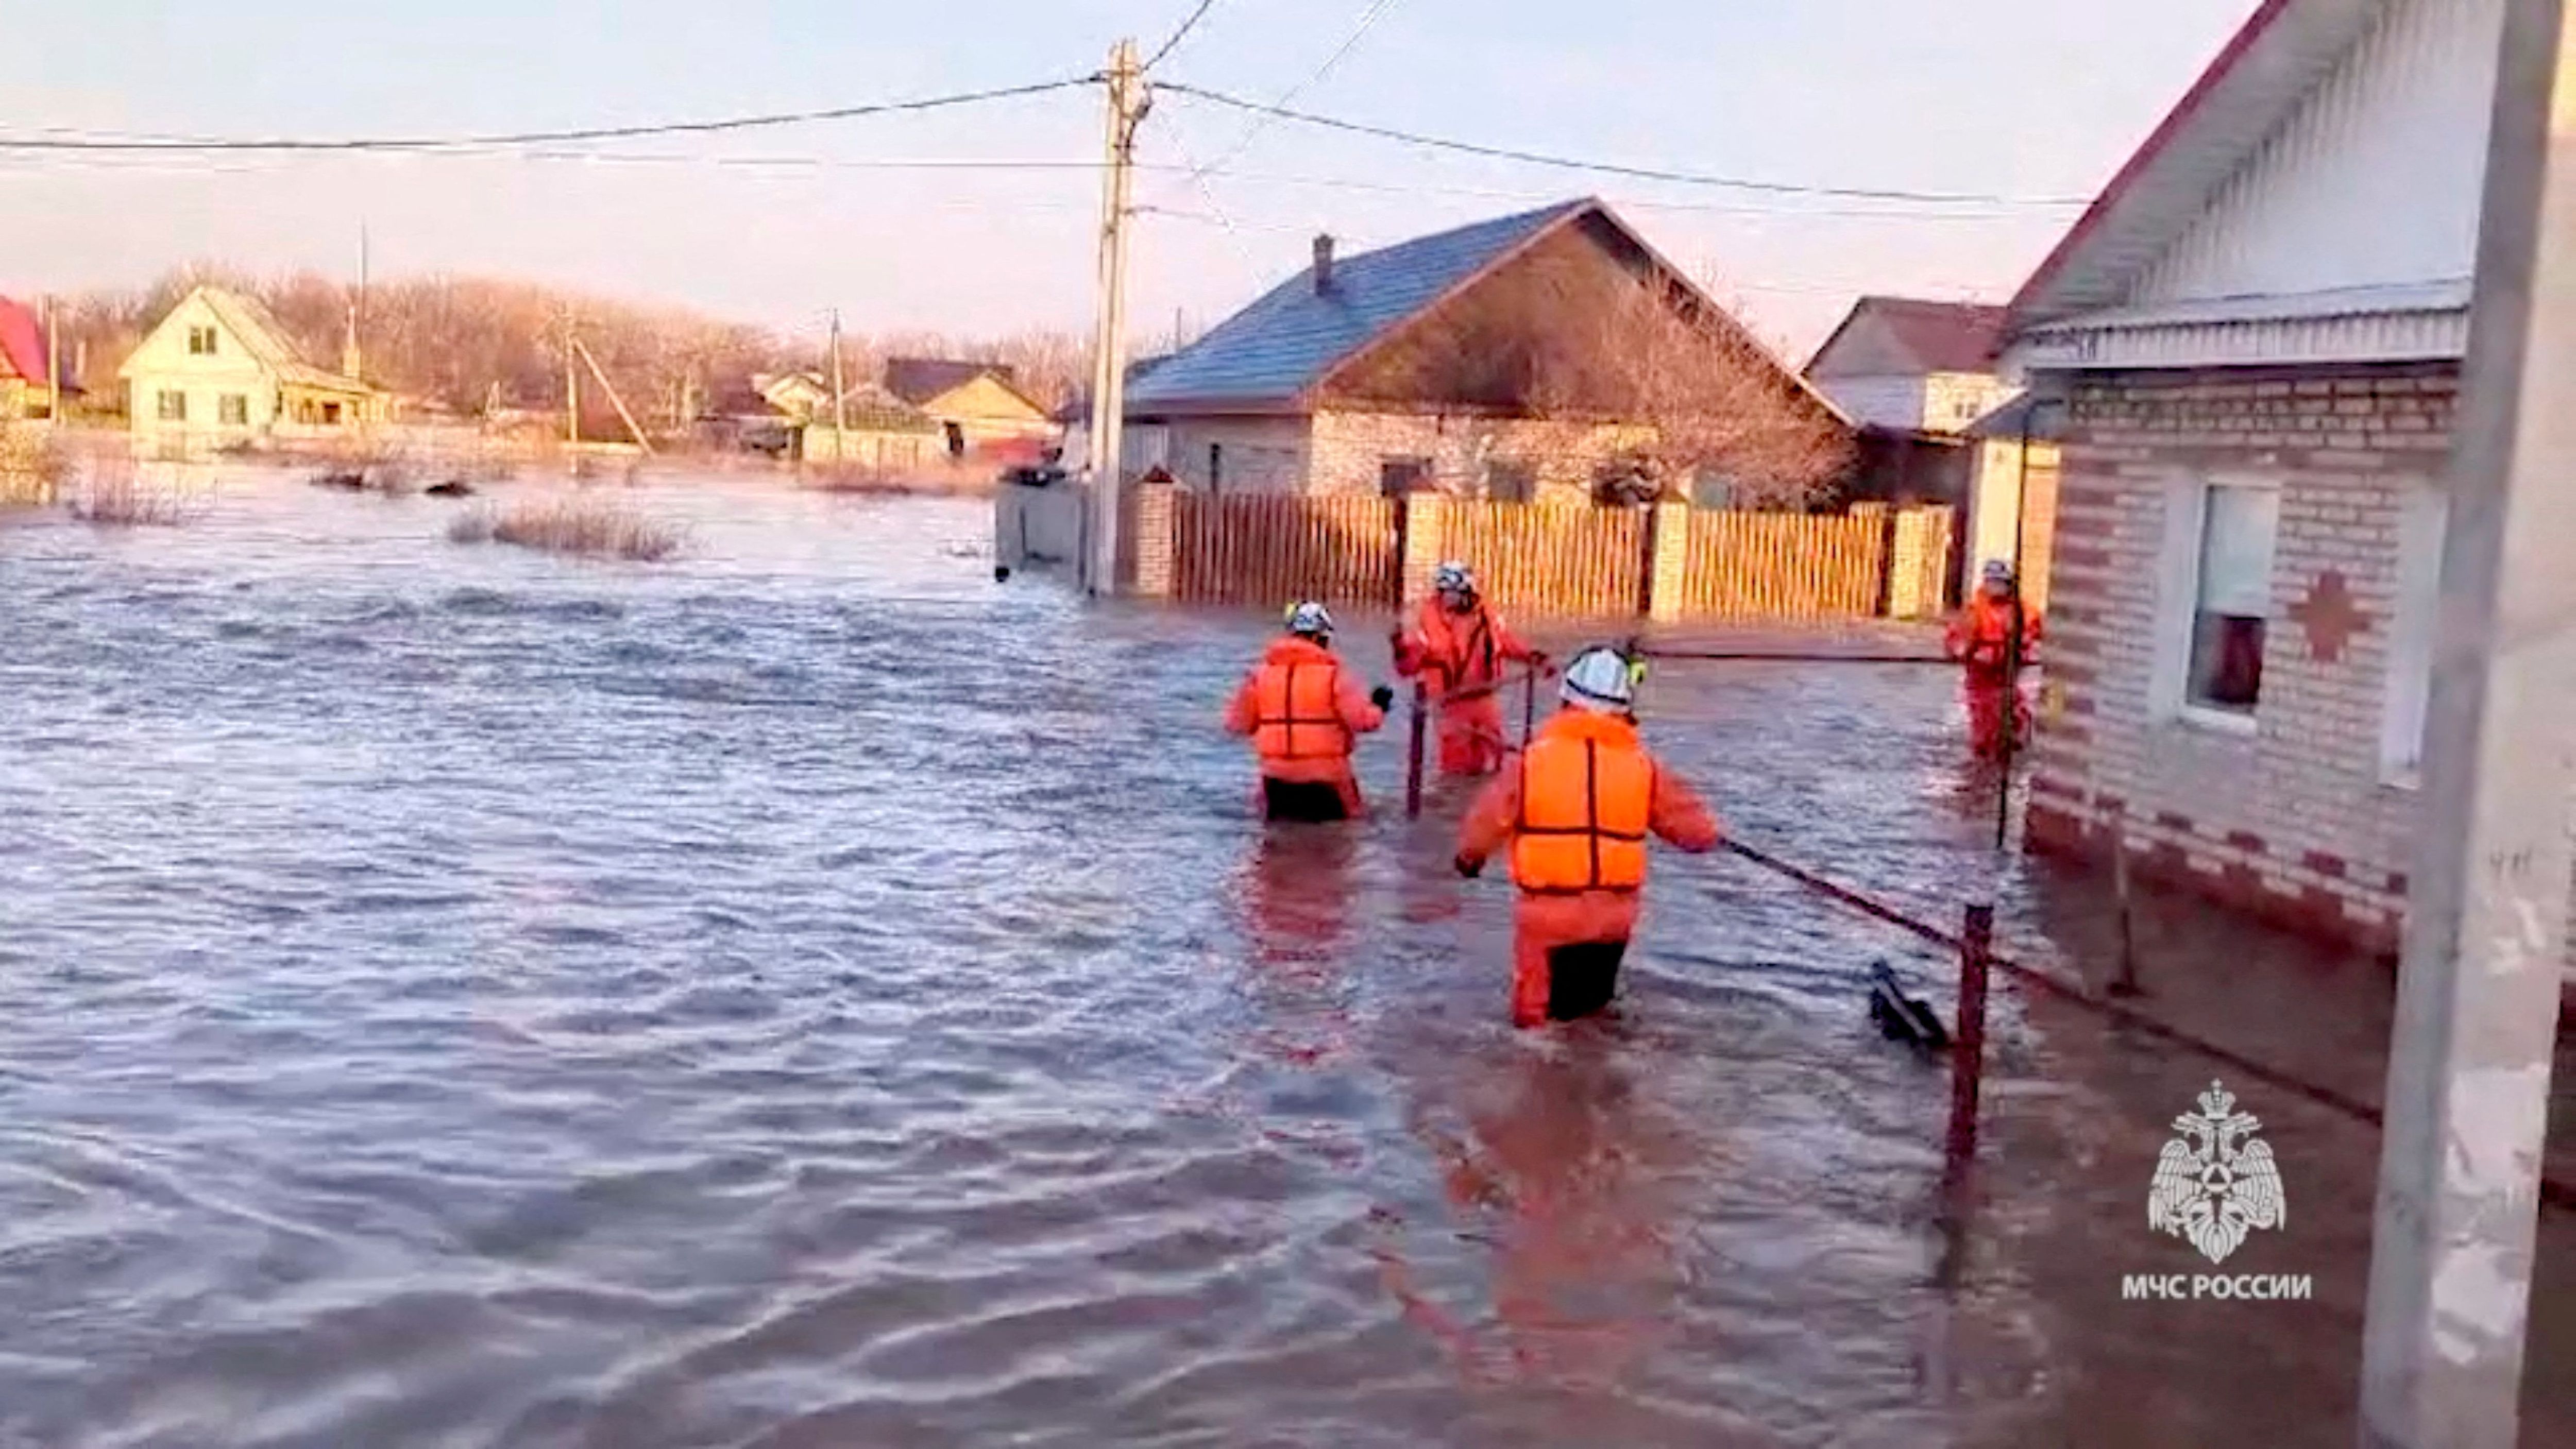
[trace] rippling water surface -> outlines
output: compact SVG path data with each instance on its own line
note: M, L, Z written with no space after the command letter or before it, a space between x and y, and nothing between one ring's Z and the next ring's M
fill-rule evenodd
M2312 1305L2122 1305L2119 1273L2192 1271L2190 1250L2143 1227L2149 1170L2208 1067L2003 992L1988 1161L1964 1216L1936 1212L1943 1079L1870 1034L1853 978L1883 955L1943 996L1946 967L1735 863L1668 859L1615 1017L1540 1037L1504 1025L1508 892L1446 872L1457 796L1343 831L1265 835L1249 820L1245 756L1214 719L1267 621L1078 603L1044 581L991 582L981 505L836 499L729 481L634 495L693 529L690 554L664 567L586 564L444 541L445 504L317 494L287 479L233 476L189 528L100 533L42 516L0 526L0 1445L466 1445L2345 1444L2366 1254L2370 1134L2250 1087L2289 1177L2294 1225L2229 1267L2316 1274ZM1988 786L1962 773L1948 680L1905 669L1672 666L1653 680L1649 732L1745 835L1937 913L1989 888ZM2221 964L2177 917L2167 1004L2351 1091L2374 1093L2385 987L2340 963ZM2015 948L2065 970L2099 971L2099 898L2016 870L2003 881ZM2569 1366L2565 1234L2552 1223L2535 1377ZM1382 805L1401 798L1393 738L1367 745L1363 778ZM1355 656L1383 675L1382 621L1351 620ZM2534 1434L2566 1432L2562 1403L2534 1394Z

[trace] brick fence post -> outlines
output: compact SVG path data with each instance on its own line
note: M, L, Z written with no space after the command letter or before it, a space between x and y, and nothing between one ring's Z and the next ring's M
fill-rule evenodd
M1134 486L1134 524L1133 543L1135 563L1133 593L1142 598L1167 599L1173 596L1176 583L1176 507L1172 483L1144 482Z
M1400 604L1407 609L1428 597L1444 546L1447 499L1438 493L1425 490L1406 494L1399 502L1405 513L1402 536L1404 549L1400 565L1401 579Z
M1657 623L1677 622L1684 617L1690 544L1692 509L1686 502L1657 503L1648 522L1653 535L1648 584L1647 617Z

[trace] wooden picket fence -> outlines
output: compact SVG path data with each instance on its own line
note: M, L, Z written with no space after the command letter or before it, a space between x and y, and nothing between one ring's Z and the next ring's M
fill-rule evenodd
M1694 511L1691 516L1681 615L1692 618L1805 620L1870 616L1878 611L1884 594L1888 524L1883 516Z
M1126 585L1150 597L1273 609L1298 598L1391 607L1427 589L1433 562L1459 558L1476 571L1488 599L1523 617L1745 620L1820 620L1937 614L1944 601L1939 565L1951 527L1947 510L1857 511L1846 515L1578 507L1438 498L1273 494L1214 496L1167 488L1132 501L1121 540Z
M1432 552L1438 559L1463 561L1475 572L1484 596L1510 613L1570 617L1633 616L1645 608L1649 514L1643 510L1458 500L1439 508L1439 539Z
M1172 593L1182 600L1272 607L1303 598L1345 603L1386 604L1400 596L1399 502L1372 496L1251 495L1224 497L1179 492L1172 499Z

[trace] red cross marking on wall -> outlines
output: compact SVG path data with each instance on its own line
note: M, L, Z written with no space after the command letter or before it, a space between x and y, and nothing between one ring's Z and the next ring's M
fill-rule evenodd
M2356 602L2341 571L2328 569L2318 574L2306 597L2286 610L2289 617L2304 629L2312 658L2323 663L2338 663L2351 640L2369 627L2370 617Z

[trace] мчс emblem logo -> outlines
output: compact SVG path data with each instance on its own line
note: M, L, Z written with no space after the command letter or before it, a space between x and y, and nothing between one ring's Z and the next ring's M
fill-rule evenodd
M2286 1198L2281 1176L2268 1145L2257 1138L2261 1123L2252 1115L2234 1110L2236 1099L2215 1081L2198 1099L2199 1111L2176 1118L2173 1125L2179 1136L2165 1144L2155 1171L2148 1204L2148 1222L2153 1230L2185 1238L2214 1264L2222 1263L2242 1244L2252 1228L2277 1229L2286 1223Z

